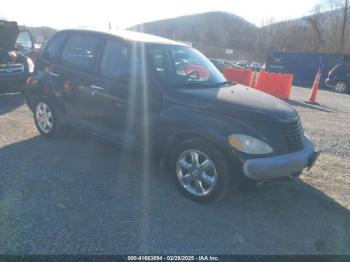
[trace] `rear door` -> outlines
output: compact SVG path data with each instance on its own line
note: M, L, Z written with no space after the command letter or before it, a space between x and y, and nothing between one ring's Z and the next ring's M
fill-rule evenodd
M60 80L60 90L61 96L67 115L67 120L73 124L85 127L90 127L94 122L96 115L95 101L91 95L91 87L94 82L94 75L96 68L96 63L99 49L100 39L96 34L80 32L78 33L74 33L69 36L64 46L60 55L60 67L51 75Z
M40 78L44 80L46 85L54 92L51 92L60 98L61 88L64 82L62 78L58 73L61 71L58 62L59 55L59 51L63 44L66 38L66 34L64 32L60 32L51 37L45 46L42 53L39 58L36 65L36 73ZM59 103L61 101L58 99ZM61 106L63 104L58 104Z

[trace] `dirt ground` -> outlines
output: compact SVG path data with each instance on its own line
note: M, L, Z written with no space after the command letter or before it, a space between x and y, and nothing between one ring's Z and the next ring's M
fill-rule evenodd
M350 254L350 95L342 95L322 90L318 96L319 106L305 104L311 89L294 87L290 103L300 114L306 133L323 153L312 170L293 182L269 182L256 192L242 194L232 191L222 200L211 205L201 205L188 200L179 194L172 183L158 167L150 166L146 171L142 156L126 156L121 149L85 135L75 134L53 140L40 137L33 123L32 116L20 94L0 95L0 254L238 254Z
M302 102L308 98L310 90L302 88L294 88L292 96L293 101L289 101L297 110L301 116L304 127L307 134L322 152L320 159L310 172L302 177L303 181L324 192L346 208L350 210L350 95L343 95L328 91L320 91L318 98L319 106L313 106Z

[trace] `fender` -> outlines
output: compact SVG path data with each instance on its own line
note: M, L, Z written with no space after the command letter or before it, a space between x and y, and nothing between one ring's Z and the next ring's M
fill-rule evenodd
M63 104L59 99L57 95L49 86L51 85L51 77L45 73L39 72L28 79L24 88L23 93L30 109L33 111L36 102L39 98L43 97L51 102L57 111L61 114L65 114L66 111Z
M162 130L162 133L154 132L157 138L156 140L162 147L161 151L163 155L169 155L169 153L178 142L191 137L201 137L209 141L227 153L232 154L232 148L227 141L228 136L233 133L240 133L249 134L256 137L262 136L254 129L253 129L241 120L218 115L187 107L181 106L175 106L162 112L158 121L158 127L154 130ZM161 137L163 143L159 143Z

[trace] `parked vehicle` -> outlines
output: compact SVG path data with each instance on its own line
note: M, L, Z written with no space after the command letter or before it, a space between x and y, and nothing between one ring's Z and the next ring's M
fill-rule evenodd
M210 60L220 72L223 72L225 67L225 64L220 61L216 59L210 59Z
M224 64L225 67L232 68L233 66L231 62L227 60L223 59L219 60Z
M249 67L248 62L244 60L239 60L241 61L237 61L236 64L238 66L242 68L246 68L245 69Z
M34 70L34 65L31 59L27 57L20 52L16 50L15 45L19 32L18 28L17 23L14 22L0 21L0 92L13 92L20 91L29 76Z
M257 62L252 62L250 65L250 69L253 69L251 70L259 72L261 71L263 66L259 63Z
M339 65L336 66L329 72L328 77L326 81L327 86L331 88L335 91L341 93L349 93L350 91L350 64L344 64L346 63Z
M312 167L318 156L313 145L305 135L297 112L286 103L265 93L240 85L235 85L227 81L211 62L197 50L178 42L145 34L127 31L111 33L81 30L65 30L57 33L49 39L38 60L36 70L24 91L28 106L33 111L35 123L40 133L46 137L53 137L60 133L66 125L79 127L113 142L141 150L159 157L169 169L180 191L186 196L196 201L207 202L220 198L232 182L238 186L281 177L298 177L303 169ZM195 71L199 67L202 72ZM186 70L190 66L193 70Z
M237 64L236 63L221 59L211 59L213 58L209 59L216 67L219 71L223 73L225 68L234 68L245 69L245 67L240 66Z
M44 45L44 43L35 43L34 46L34 52L35 60L39 57L41 50L41 49Z
M293 74L294 77L293 84L308 87L312 87L314 81L317 73L321 67L321 72L320 87L326 87L325 81L327 77L328 72L335 66L342 63L348 57L343 54L314 53L304 53L282 52L274 52L268 57L267 61L266 70L270 72L273 72L285 74Z
M236 62L232 61L226 61L226 62L228 66L226 67L233 68L245 69L245 67L239 66Z

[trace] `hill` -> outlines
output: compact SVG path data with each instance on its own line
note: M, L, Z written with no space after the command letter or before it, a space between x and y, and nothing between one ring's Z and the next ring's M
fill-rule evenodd
M272 24L261 28L263 35L270 37L273 40L266 44L272 49L278 49L287 51L306 52L316 52L337 53L341 53L340 34L343 17L344 13L343 9L337 9L337 10L320 13L316 13L312 15L306 16L298 19L290 20ZM347 29L345 33L345 53L350 53L350 20L347 23Z
M224 12L214 12L185 16L142 24L131 27L130 30L140 31L178 40L192 42L194 47L198 48L208 56L215 57L225 57L233 59L240 59L255 60L264 62L269 53L275 51L314 52L339 52L339 28L342 10L335 12L319 13L297 19L280 22L261 27L257 27L242 18L232 14ZM350 53L350 24L347 31L346 47L345 51ZM233 56L225 54L225 48L234 49Z
M194 46L200 49L209 56L223 56L225 53L224 48L239 50L241 51L240 57L245 57L256 48L256 44L254 40L259 34L259 28L240 17L226 12L209 12L206 13L184 16L147 23L142 24L131 27L129 30L140 31L182 41L192 42Z
M331 12L317 13L313 15L307 16L297 19L274 23L262 27L258 27L250 23L243 18L230 13L222 12L211 12L184 16L140 24L129 28L129 30L140 31L173 39L183 41L190 42L197 48L210 57L236 59L265 62L268 54L275 51L306 52L331 52L335 53L340 52L339 43L340 26L342 17L342 9ZM37 42L45 41L57 30L47 27L27 27L33 34ZM350 21L349 19L346 35L345 52L350 54ZM233 55L226 54L225 49L234 49Z

